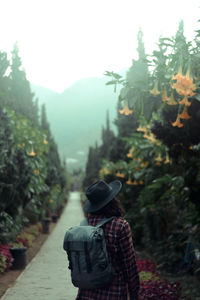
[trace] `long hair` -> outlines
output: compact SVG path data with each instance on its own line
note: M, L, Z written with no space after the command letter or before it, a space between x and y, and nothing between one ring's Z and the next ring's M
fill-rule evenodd
M123 217L125 213L124 209L119 199L115 197L105 206L99 210L95 212L89 214L92 215L102 215L106 217L110 217L114 216L119 217Z

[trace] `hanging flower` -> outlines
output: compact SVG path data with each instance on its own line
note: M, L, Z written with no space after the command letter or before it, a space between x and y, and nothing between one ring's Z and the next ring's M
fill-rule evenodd
M131 185L133 185L133 183L130 179L126 181L126 184Z
M135 186L139 184L138 183L135 179L133 182L133 186L134 184Z
M148 134L144 134L143 137L147 139L149 139L149 135Z
M154 85L153 89L151 90L150 91L151 94L154 95L159 95L160 93L160 91L158 89L158 83L157 81Z
M150 133L148 137L148 138L152 144L153 143L156 141L155 135L152 133Z
M144 168L148 167L149 163L150 162L146 161L142 163L141 166L143 168Z
M133 146L129 151L129 153L127 155L128 158L133 158L133 154L134 148Z
M183 128L181 127L185 126L181 123L179 113L175 122L171 123L173 127Z
M40 173L38 169L34 169L34 171L33 171L35 175L39 175L39 173Z
M120 172L116 172L118 173L114 174L118 177L123 178L125 178L125 174Z
M110 172L107 167L105 167L102 169L102 173L106 174L110 174Z
M30 151L28 155L32 157L34 157L36 154L33 149L32 147L31 153Z
M161 146L161 142L158 140L156 138L154 134L150 132L149 135L145 133L143 136L145 138L149 140L151 144L154 143L158 146Z
M43 143L46 144L48 144L48 142L45 137Z
M170 97L171 98L167 98L169 99L165 102L169 105L177 105L177 102L175 101L173 93L172 93Z
M195 94L194 91L196 90L196 86L193 82L193 78L190 76L190 72L189 68L185 76L182 73L182 69L179 69L179 71L177 75L173 76L172 77L173 80L177 80L177 82L173 84L172 83L172 88L176 90L178 94L186 96L191 96L191 97Z
M126 180L126 184L136 186L134 185L138 185L138 182L136 180L132 181L131 180L130 178L127 182Z
M141 162L142 162L142 159L140 157L136 159L136 161Z
M191 117L188 113L186 106L185 106L182 113L180 114L179 115L180 118L182 119L186 119L186 120L191 118Z
M127 116L133 113L133 110L130 110L128 106L128 101L126 101L124 108L125 109L119 110L120 115L121 114L123 114Z
M183 74L182 73L182 67L180 66L177 74L172 76L172 80L177 80L181 78L182 78Z
M156 163L157 162L162 162L163 160L160 154L155 158Z
M142 127L140 125L137 129L138 132L145 132L146 133L147 132L147 128L146 127Z
M167 97L167 93L166 86L163 91L162 97L162 101L165 102L169 100L168 95Z
M23 142L22 144L18 144L18 145L20 148L24 148L25 146L25 144Z
M186 96L178 103L181 104L182 104L186 106L190 106L191 104L192 103L188 101L188 97Z
M171 162L168 155L166 155L166 160L165 158L164 164L167 164Z

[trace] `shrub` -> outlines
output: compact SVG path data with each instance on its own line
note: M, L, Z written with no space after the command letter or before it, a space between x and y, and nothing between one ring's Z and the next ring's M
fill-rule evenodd
M155 273L156 271L156 264L153 263L148 260L139 260L138 262L137 260L137 264L138 270L139 272L143 271Z
M9 248L10 246L6 244L2 245L0 245L0 272L3 272L10 268L12 264L13 259L11 254L9 250Z
M150 280L142 282L141 282L140 286L139 299L141 300L145 300L149 299L154 300L176 300L180 299L181 295L181 288L179 283L171 283L167 281L159 281Z
M25 246L23 247L27 247L27 248L31 246L32 246L33 242L35 238L35 236L34 235L27 232L23 232L19 235L18 235L15 241L15 242L20 243L21 243Z
M3 273L6 269L6 257L4 255L0 254L0 273Z

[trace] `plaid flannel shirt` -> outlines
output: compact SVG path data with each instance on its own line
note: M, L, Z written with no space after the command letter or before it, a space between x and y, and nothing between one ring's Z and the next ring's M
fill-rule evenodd
M106 242L109 257L112 264L116 271L116 275L113 280L109 287L96 289L79 289L78 294L76 300L127 300L128 294L129 292L130 300L138 300L139 284L139 279L134 250L131 231L130 227L127 221L121 217L118 217L107 223L103 226ZM91 216L88 220L88 224L94 226L104 217L102 216Z

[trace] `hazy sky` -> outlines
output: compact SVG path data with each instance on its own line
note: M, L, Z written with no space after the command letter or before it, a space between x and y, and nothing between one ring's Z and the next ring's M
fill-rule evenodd
M0 50L10 53L14 43L18 42L21 58L29 81L36 84L61 92L75 81L84 77L102 76L105 70L116 71L129 67L133 58L137 58L137 33L140 25L143 31L146 51L149 55L156 47L155 43L158 41L159 35L170 37L176 33L180 19L184 19L185 27L185 33L189 41L194 37L194 30L200 29L200 25L197 21L200 15L200 0L194 0L189 1L181 0L128 0L0 0L1 15L0 20Z

